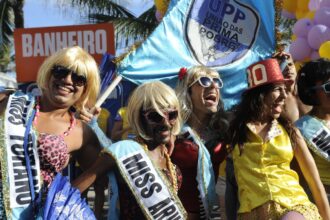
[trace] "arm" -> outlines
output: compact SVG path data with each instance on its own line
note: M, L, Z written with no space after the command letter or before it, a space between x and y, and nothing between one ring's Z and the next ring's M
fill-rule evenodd
M79 188L82 192L88 188L96 179L99 176L108 170L103 170L102 164L97 163L100 158L100 154L101 150L100 144L95 134L88 125L84 124L83 125L83 145L75 154L77 160L80 166L84 171L88 170L88 174L86 174L86 180L82 179L87 182L82 183L83 187ZM92 169L97 169L95 170Z
M301 170L304 176L313 195L313 197L318 208L319 212L321 216L324 220L330 220L330 213L329 204L324 187L320 179L318 171L313 158L309 151L309 150L301 134L298 129L296 131L298 135L297 141L297 145L294 149L295 157L297 160Z
M115 161L110 156L110 155L105 154L101 154L94 163L93 165L77 178L72 182L72 185L79 189L82 193L84 191L90 186L94 183L97 178L103 175L108 171L114 168L115 164Z

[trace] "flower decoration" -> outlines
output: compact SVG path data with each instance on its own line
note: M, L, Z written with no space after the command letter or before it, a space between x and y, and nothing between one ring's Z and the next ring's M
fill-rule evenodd
M180 69L178 76L179 80L183 80L187 73L187 68L183 67L181 68Z

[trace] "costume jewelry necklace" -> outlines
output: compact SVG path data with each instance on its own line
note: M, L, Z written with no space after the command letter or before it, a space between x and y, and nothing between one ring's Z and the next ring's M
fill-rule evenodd
M168 153L167 149L165 145L162 145L162 148L164 148L163 152L161 153L164 154L159 156L162 157L166 159L166 166L168 171L169 171L171 182L171 184L177 194L178 189L177 176L177 175L176 171L175 166L172 162ZM147 145L141 137L134 138L142 147L147 154L148 154L149 150Z
M70 131L74 128L76 121L75 116L74 118L74 113L72 112L70 112L70 125L68 129L60 135L60 136L64 137L69 135ZM40 97L38 97L40 96L36 97L36 102L35 107L36 111L35 116L33 120L33 125L36 126L37 124L38 118L40 115Z

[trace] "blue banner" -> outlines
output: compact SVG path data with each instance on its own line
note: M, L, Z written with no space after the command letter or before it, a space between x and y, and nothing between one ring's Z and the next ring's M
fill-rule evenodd
M253 63L269 57L274 53L276 44L275 33L275 1L269 0L265 1L255 0L172 0L166 14L161 22L150 36L134 51L123 59L118 65L118 73L127 79L137 84L152 80L160 80L174 87L176 83L179 69L183 67L191 67L195 65L204 65L216 69L219 73L224 82L224 87L220 90L227 109L238 102L241 94L247 86L246 68Z

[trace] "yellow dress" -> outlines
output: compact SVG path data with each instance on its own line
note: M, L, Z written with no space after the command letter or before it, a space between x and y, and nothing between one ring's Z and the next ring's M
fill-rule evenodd
M299 184L299 179L297 173L290 168L290 163L293 158L293 151L289 137L284 128L280 125L276 123L271 129L265 142L254 132L252 127L248 125L248 130L247 141L244 145L244 149L241 156L237 145L233 151L233 158L235 174L238 184L240 207L238 213L244 213L251 212L252 210L265 204L274 204L271 206L276 206L280 207L278 214L284 214L288 211L293 210L298 207L298 212L303 212L307 208L308 212L314 211L317 218L318 213L315 205L311 203L303 189Z

